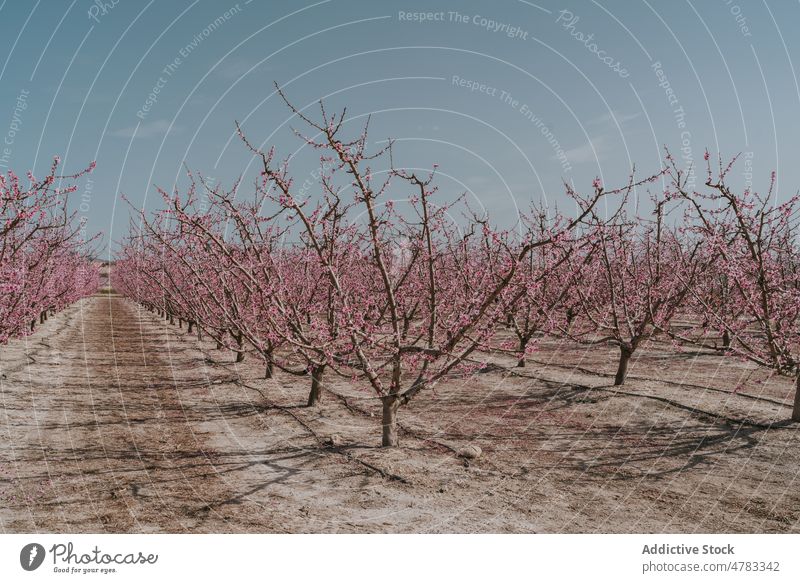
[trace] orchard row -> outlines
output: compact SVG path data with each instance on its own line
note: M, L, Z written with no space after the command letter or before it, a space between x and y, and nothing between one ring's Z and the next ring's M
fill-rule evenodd
M9 338L27 335L34 330L37 320L42 323L52 314L79 299L96 292L99 281L99 267L87 257L91 241L85 241L76 215L68 211L68 195L76 189L74 181L94 169L94 164L82 172L68 176L57 176L59 161L56 157L45 179L38 179L29 173L24 181L12 172L0 176L0 345L7 343Z
M624 383L630 358L647 339L661 334L678 345L699 344L797 377L799 364L800 262L796 238L798 197L774 205L774 176L767 194L735 193L725 184L733 163L714 167L706 154L707 181L703 192L687 191L687 175L667 153L663 170L640 181L631 176L622 188L606 189L597 179L587 197L565 186L577 210L571 216L532 206L512 229L500 229L460 199L443 204L436 195L436 167L423 174L394 167L391 140L383 150L368 151L367 128L351 139L344 138L345 116L321 109L317 120L288 105L309 130L299 136L320 154L321 173L315 198L300 197L287 160L277 162L274 150L264 151L252 145L239 128L240 139L258 159L261 173L248 195L240 183L229 190L189 173L191 185L186 194L162 191L163 209L136 215L112 273L113 288L171 320L178 319L242 357L248 345L263 359L267 378L277 372L310 376L309 407L320 401L325 375L340 375L373 392L383 405L383 445L397 445L397 411L444 378L476 372L500 354L511 355L521 367L541 336L554 335L588 344L614 344L620 348L616 384ZM651 194L647 210L637 217L627 209L646 192ZM800 420L800 401L795 401L793 420Z

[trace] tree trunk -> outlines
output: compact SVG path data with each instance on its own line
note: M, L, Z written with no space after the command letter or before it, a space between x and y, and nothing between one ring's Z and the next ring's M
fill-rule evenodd
M217 341L216 345L216 349L222 349L223 346L221 342Z
M245 357L244 351L242 350L243 344L242 333L239 333L236 337L237 344L238 348L235 361L237 364L243 361Z
M626 378L629 362L634 351L629 348L622 346L621 345L620 350L621 351L618 369L615 378L614 385L623 385Z
M266 359L265 370L265 379L269 379L273 378L274 374L274 366L270 355L268 355Z
M518 362L517 367L523 368L526 367L526 358L527 340L520 340L520 345L519 349L521 356Z
M312 377L312 382L307 404L308 407L313 407L321 402L323 379L326 366L327 365L323 364L312 367L311 375Z
M188 322L188 333L192 333L193 332L194 322L190 320Z
M183 319L179 317L178 319L178 323L180 329L181 327L182 329Z
M792 421L800 422L800 375L798 375L796 382L796 388L792 416Z
M40 314L39 321L40 324L44 324L45 320L45 312L41 312Z
M723 331L722 338L722 344L723 348L730 348L731 343L729 331L727 329Z
M383 402L382 429L382 447L395 447L399 444L398 440L397 423L396 419L399 406L399 402L396 397L384 397Z
M170 313L169 318L169 323L170 325L174 325L174 318Z
M30 324L30 331L33 332L35 331L35 326L36 322L35 319L33 319Z

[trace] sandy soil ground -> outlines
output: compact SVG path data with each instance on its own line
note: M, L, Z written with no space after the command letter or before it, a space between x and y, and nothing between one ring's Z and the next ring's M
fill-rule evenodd
M236 365L231 355L115 295L105 294L84 300L47 322L32 336L0 349L0 528L6 532L800 532L800 427L788 423L792 383L731 359L699 350L677 353L672 346L652 342L637 355L624 388L610 386L616 357L615 349L546 342L523 370L499 358L487 373L442 384L401 411L401 448L381 450L378 402L342 379L330 379L321 408L304 408L309 379L282 375L264 381L262 365L253 355ZM484 454L468 463L454 453L466 443L480 446ZM343 442L335 447L327 442L335 433Z

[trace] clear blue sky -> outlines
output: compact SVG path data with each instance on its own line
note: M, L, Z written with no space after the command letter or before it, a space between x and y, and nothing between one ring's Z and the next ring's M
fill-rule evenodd
M90 185L83 184L74 201L93 231L103 231L107 240L119 239L127 227L128 208L118 200L123 192L137 205L158 203L153 186L185 186L182 164L229 184L240 174L253 178L258 168L233 133L235 120L240 120L253 141L275 144L285 156L302 146L291 133L288 112L272 92L276 80L301 108L324 96L331 109L346 106L354 119L372 113L372 140L397 137L397 163L414 168L440 164L442 197L448 198L466 190L500 221L514 221L515 208L536 200L563 203L562 178L586 188L598 174L608 186L623 181L633 163L643 172L656 170L665 144L683 164L685 155L701 163L705 147L729 155L746 152L735 179L743 185L751 168L754 187L764 186L772 169L779 173L779 198L792 194L800 183L797 160L800 123L800 42L792 25L800 21L800 4L793 2L696 1L692 2L618 1L529 2L524 0L403 2L330 0L317 2L180 0L156 2L141 0L0 0L0 169L43 171L53 155L61 155L69 171L98 160ZM300 150L294 170L300 184L313 169L316 155ZM421 22L417 12L433 13Z

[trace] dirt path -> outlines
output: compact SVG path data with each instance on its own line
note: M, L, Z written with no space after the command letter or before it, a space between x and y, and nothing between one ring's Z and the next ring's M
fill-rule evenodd
M785 422L792 384L711 354L684 356L665 346L643 350L623 391L611 387L606 376L613 369L613 352L546 342L528 368L509 374L501 370L440 384L401 412L401 448L380 449L379 404L372 395L342 378L329 377L321 407L305 408L309 379L282 374L263 380L263 365L253 353L238 365L230 354L114 294L85 299L46 323L32 336L0 348L0 532L799 532L800 524L800 429ZM454 455L453 449L468 443L480 445L484 455L468 464ZM326 444L334 433L340 446Z
M236 369L222 361L230 355L217 351L218 362L209 358L207 347L121 297L111 294L85 299L49 321L34 335L3 348L0 371L0 528L5 532L301 532L389 529L404 523L389 506L414 506L396 487L409 486L393 474L386 458L404 453L359 455L361 447L325 448L323 436L337 430L360 432L366 441L375 433L372 419L337 420L337 414L350 414L340 405L326 417L326 408L305 412L293 402L296 387L245 381L253 364Z
M6 507L0 511L4 531L98 531L131 532L195 530L212 516L192 517L192 509L223 494L225 486L204 452L205 444L187 421L179 388L206 381L202 373L191 360L181 361L179 353L164 361L164 344L160 332L142 324L131 304L114 295L91 298L58 317L62 323L42 339L42 333L28 347L29 365L4 372L2 425L9 439L3 441L4 470Z

